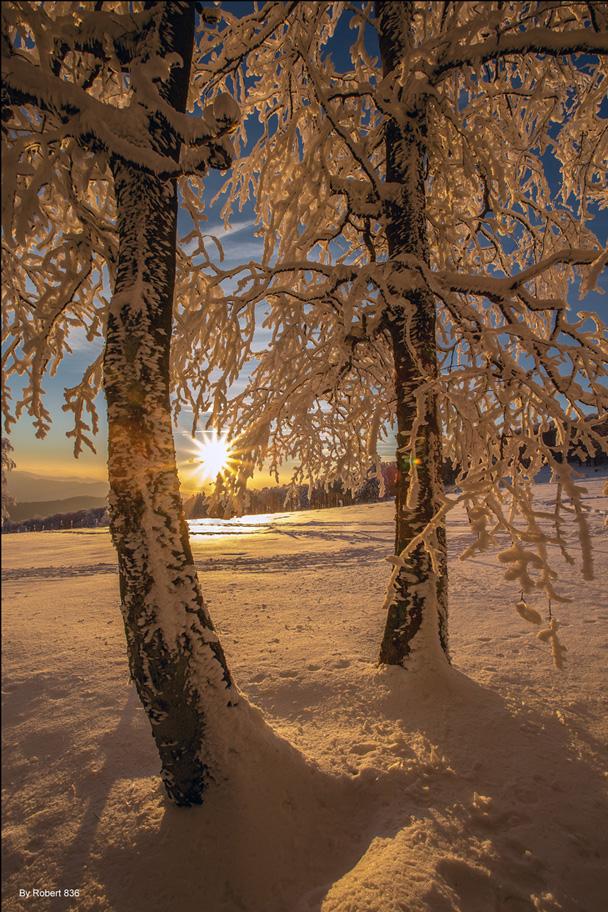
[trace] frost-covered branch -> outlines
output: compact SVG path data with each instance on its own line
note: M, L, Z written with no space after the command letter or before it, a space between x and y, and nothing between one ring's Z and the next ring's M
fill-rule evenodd
M588 265L593 266L597 263L605 263L606 250L569 249L555 252L534 265L517 274L502 278L478 275L472 276L444 271L437 272L437 279L452 291L487 297L491 299L507 298L515 292L523 294L522 286L545 273L557 264L579 265ZM562 309L566 306L565 300L539 301L527 294L525 303L531 310Z
M3 57L3 86L6 101L12 106L33 105L41 111L57 117L64 125L63 135L73 137L87 150L135 164L165 179L204 170L207 164L225 169L231 164L233 153L230 145L222 144L222 138L232 132L240 116L238 107L220 99L204 111L202 118L197 120L170 110L157 93L149 92L153 83L143 83L145 63L139 66L140 83L133 81L137 87L148 90L138 92L127 106L119 107L100 101L78 86L52 75L17 55ZM179 140L198 152L189 152L178 167L171 157L160 154L152 148L146 137L146 121L151 114L165 117ZM213 151L217 155L221 149L224 154L217 164L212 159Z
M440 62L433 66L424 67L430 85L434 86L451 71L467 65L472 66L498 60L511 55L543 54L557 57L578 54L595 54L608 55L608 31L593 32L588 29L572 29L562 33L546 28L533 28L517 34L502 34L465 48L454 47L442 56Z

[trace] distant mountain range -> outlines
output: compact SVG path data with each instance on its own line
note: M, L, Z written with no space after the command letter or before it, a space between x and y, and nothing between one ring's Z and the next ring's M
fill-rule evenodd
M7 490L17 502L8 509L12 522L20 522L38 515L44 517L57 513L88 509L105 505L108 488L108 482L74 476L51 477L14 469L7 474Z
M17 502L9 508L11 522L21 522L36 516L47 517L57 513L75 512L79 510L105 506L109 488L107 482L75 476L54 477L15 469L7 473L7 491ZM182 495L185 499L199 492L182 490Z
M69 476L53 477L14 469L7 474L7 490L18 502L49 501L61 500L78 496L106 497L108 490L108 482L75 476Z

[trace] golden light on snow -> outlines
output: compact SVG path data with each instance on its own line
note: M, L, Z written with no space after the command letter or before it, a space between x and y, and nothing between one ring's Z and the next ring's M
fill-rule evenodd
M232 444L228 440L225 434L218 436L215 430L205 441L194 441L198 456L188 461L192 464L198 464L198 472L204 478L215 481L217 475L233 469L234 456Z

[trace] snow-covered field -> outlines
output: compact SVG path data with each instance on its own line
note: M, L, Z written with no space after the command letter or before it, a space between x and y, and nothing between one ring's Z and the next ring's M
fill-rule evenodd
M159 762L145 717L128 677L113 550L106 530L13 535L3 537L3 689L4 909L133 912L604 912L608 907L607 695L608 623L608 540L601 475L592 471L584 483L596 554L596 581L584 582L577 566L564 568L562 590L573 602L552 605L567 652L563 671L552 666L549 647L514 609L520 593L490 552L461 563L455 557L472 538L462 512L450 517L451 639L454 668L411 673L374 666L384 621L381 605L391 566L384 560L392 545L392 504L191 524L193 546L207 600L238 685L280 738L276 738L254 711L255 737L229 758L229 778L200 809L178 810L165 803L158 775ZM527 599L547 619L548 603L541 594ZM33 891L79 891L79 896L34 896ZM549 497L549 485L538 485L540 499Z

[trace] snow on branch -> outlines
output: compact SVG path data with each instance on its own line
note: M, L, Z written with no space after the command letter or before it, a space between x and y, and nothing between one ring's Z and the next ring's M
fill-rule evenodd
M93 152L103 152L109 157L117 157L126 163L136 165L165 179L199 171L209 164L224 170L231 164L234 152L227 138L240 118L238 106L221 98L206 109L198 120L174 111L164 102L157 91L151 91L154 82L144 73L151 68L148 63L132 69L132 86L135 93L129 104L119 107L100 101L78 86L44 72L28 61L13 55L3 59L3 85L10 103L17 106L29 104L57 117L63 124L63 137L72 136L85 148ZM150 142L149 117L154 114L164 116L178 140L198 151L190 151L178 165L172 157L159 153ZM213 152L217 156L222 150L223 156L214 161Z
M485 275L470 275L441 271L436 274L439 281L449 290L472 295L484 296L493 299L509 298L514 292L525 295L524 285L559 264L595 266L599 263L605 263L606 250L566 249L559 250L517 274L502 278ZM525 303L532 310L563 309L566 305L564 300L540 301L526 293ZM594 274L599 274L596 269Z
M608 31L596 32L589 29L573 29L561 32L546 28L533 28L514 34L500 34L485 41L464 48L455 46L443 54L440 61L433 66L423 66L430 85L435 86L441 79L455 69L459 69L466 65L482 64L512 55L544 54L557 57L578 54L593 54L608 55Z

